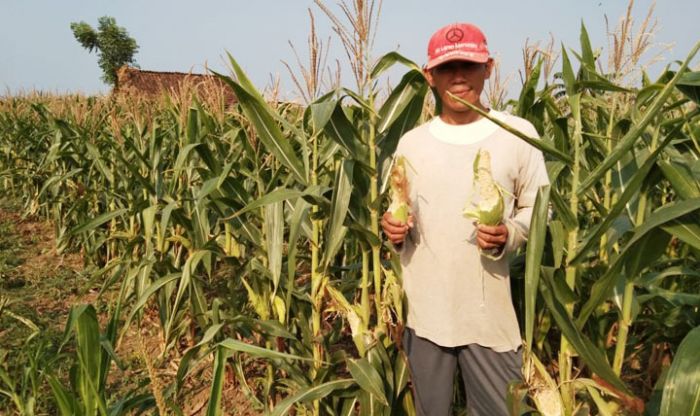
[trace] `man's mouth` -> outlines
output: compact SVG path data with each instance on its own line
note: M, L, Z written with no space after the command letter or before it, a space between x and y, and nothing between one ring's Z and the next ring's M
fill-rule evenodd
M472 90L470 89L459 89L457 90L453 90L449 92L453 94L454 95L459 96L464 95L470 92Z

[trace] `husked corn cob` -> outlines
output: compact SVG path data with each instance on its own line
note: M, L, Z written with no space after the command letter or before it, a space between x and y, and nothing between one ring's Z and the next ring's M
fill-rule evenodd
M391 203L389 207L389 211L394 218L404 223L408 222L408 217L411 211L409 195L409 185L406 173L406 160L403 156L399 156L394 163L390 175L390 191Z
M504 204L503 191L499 184L493 179L491 167L491 160L490 153L486 150L480 149L475 157L473 165L474 175L474 198L468 203L463 212L464 217L475 219L478 223L491 226L500 224L503 220Z

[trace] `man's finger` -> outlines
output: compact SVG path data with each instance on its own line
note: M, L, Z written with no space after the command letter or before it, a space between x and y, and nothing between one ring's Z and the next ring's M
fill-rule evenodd
M491 244L504 245L507 240L507 234L491 234L483 232L480 229L476 236L485 242Z
M477 229L481 232L492 235L500 235L506 233L507 233L507 228L505 225L501 224L494 226L479 224Z

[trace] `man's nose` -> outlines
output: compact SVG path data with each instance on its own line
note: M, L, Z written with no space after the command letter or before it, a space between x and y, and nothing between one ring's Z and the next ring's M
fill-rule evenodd
M453 81L462 81L466 80L470 71L470 67L463 65L458 65L453 72Z

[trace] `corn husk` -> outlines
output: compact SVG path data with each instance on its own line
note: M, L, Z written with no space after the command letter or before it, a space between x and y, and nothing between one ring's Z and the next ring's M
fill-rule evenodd
M406 158L400 155L395 161L392 167L389 180L390 188L390 195L391 203L388 209L392 216L404 224L408 221L411 210L409 195L409 184L406 169Z

